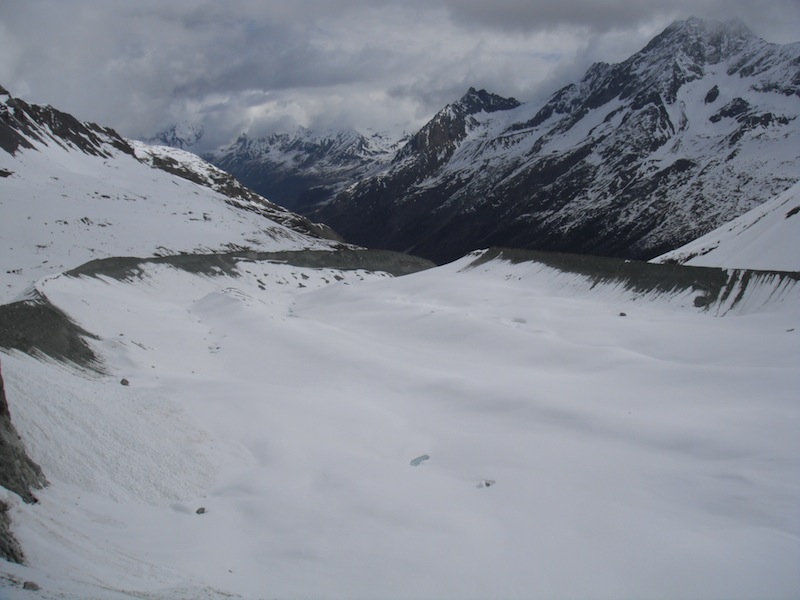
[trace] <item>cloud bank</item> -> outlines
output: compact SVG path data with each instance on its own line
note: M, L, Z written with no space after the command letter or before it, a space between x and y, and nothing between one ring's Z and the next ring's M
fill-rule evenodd
M190 119L205 124L205 146L219 145L245 131L257 135L301 125L317 129L348 127L400 130L417 128L438 109L457 98L471 85L523 100L535 99L580 76L591 61L623 61L673 20L693 15L721 20L737 16L767 41L786 43L800 39L800 4L793 0L754 3L742 0L492 0L406 0L402 3L385 0L232 0L226 1L162 0L30 0L0 5L0 85L33 102L52 104L83 119L110 125L128 137L146 137L172 123Z

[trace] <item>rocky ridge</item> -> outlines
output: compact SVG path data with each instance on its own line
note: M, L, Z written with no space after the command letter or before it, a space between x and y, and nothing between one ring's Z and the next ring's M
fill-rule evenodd
M308 212L310 208L329 199L352 181L368 176L391 157L399 144L383 133L362 134L353 130L318 134L302 127L290 133L278 133L265 137L253 137L243 134L229 145L202 155L205 159L232 174L250 188L292 210Z
M580 81L564 87L542 104L522 104L473 90L437 114L381 171L354 184L312 214L355 243L411 252L441 262L454 259L473 249L495 245L647 259L679 246L732 219L790 187L800 174L800 134L796 124L800 111L800 44L774 45L759 39L740 22L717 23L693 19L676 22L622 64L595 63Z

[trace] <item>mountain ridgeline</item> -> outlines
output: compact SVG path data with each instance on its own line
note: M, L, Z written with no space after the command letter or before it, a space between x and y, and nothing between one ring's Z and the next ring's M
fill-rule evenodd
M238 145L208 158L280 204L289 186L290 207L331 226L348 241L361 245L405 251L445 263L479 247L501 246L647 259L683 245L786 190L800 178L800 43L776 46L759 38L740 22L714 23L693 18L672 24L636 54L620 64L596 63L581 80L557 91L544 102L524 104L473 88L461 100L449 105L395 151L362 152L354 162L352 148L337 156L331 143L322 152L288 139L255 145L244 137ZM325 155L324 178L319 167L320 156ZM365 143L353 137L356 147Z
M246 186L292 210L307 213L313 212L318 204L329 199L354 181L368 177L390 159L400 144L390 139L386 134L376 133L366 136L352 130L326 133L319 136L306 128L299 128L291 133L277 133L264 138L256 138L243 134L232 143L204 156L206 160L231 173Z

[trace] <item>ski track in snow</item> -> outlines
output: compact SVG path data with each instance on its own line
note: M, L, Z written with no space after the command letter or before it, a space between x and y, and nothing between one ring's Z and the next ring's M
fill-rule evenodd
M110 372L99 376L13 353L1 356L10 406L22 438L51 481L34 507L8 495L17 535L32 566L2 565L6 576L41 584L40 598L566 598L791 597L800 587L798 404L800 339L800 301L719 318L691 307L691 298L636 299L614 286L582 291L574 277L525 264L491 263L465 271L465 261L396 279L363 272L302 269L270 263L247 263L238 278L189 275L163 265L148 265L140 280L56 276L38 283L41 292L101 340L92 342ZM1 583L10 598L36 597L32 592ZM424 454L431 457L414 468L408 462Z

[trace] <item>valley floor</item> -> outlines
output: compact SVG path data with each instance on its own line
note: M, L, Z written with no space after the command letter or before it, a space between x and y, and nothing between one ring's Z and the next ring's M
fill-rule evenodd
M570 275L527 263L493 262L467 269L467 260L396 279L356 270L302 269L274 263L242 264L240 277L196 275L152 264L136 280L56 276L39 283L39 290L99 340L91 342L106 366L102 375L12 352L0 355L12 417L29 451L51 482L33 506L8 496L15 529L30 566L0 565L0 593L10 598L261 598L424 599L471 598L792 598L800 587L800 403L800 308L796 288L786 301L720 315L692 304L692 296L645 297L611 285L591 286ZM21 589L22 581L36 581L39 592Z

